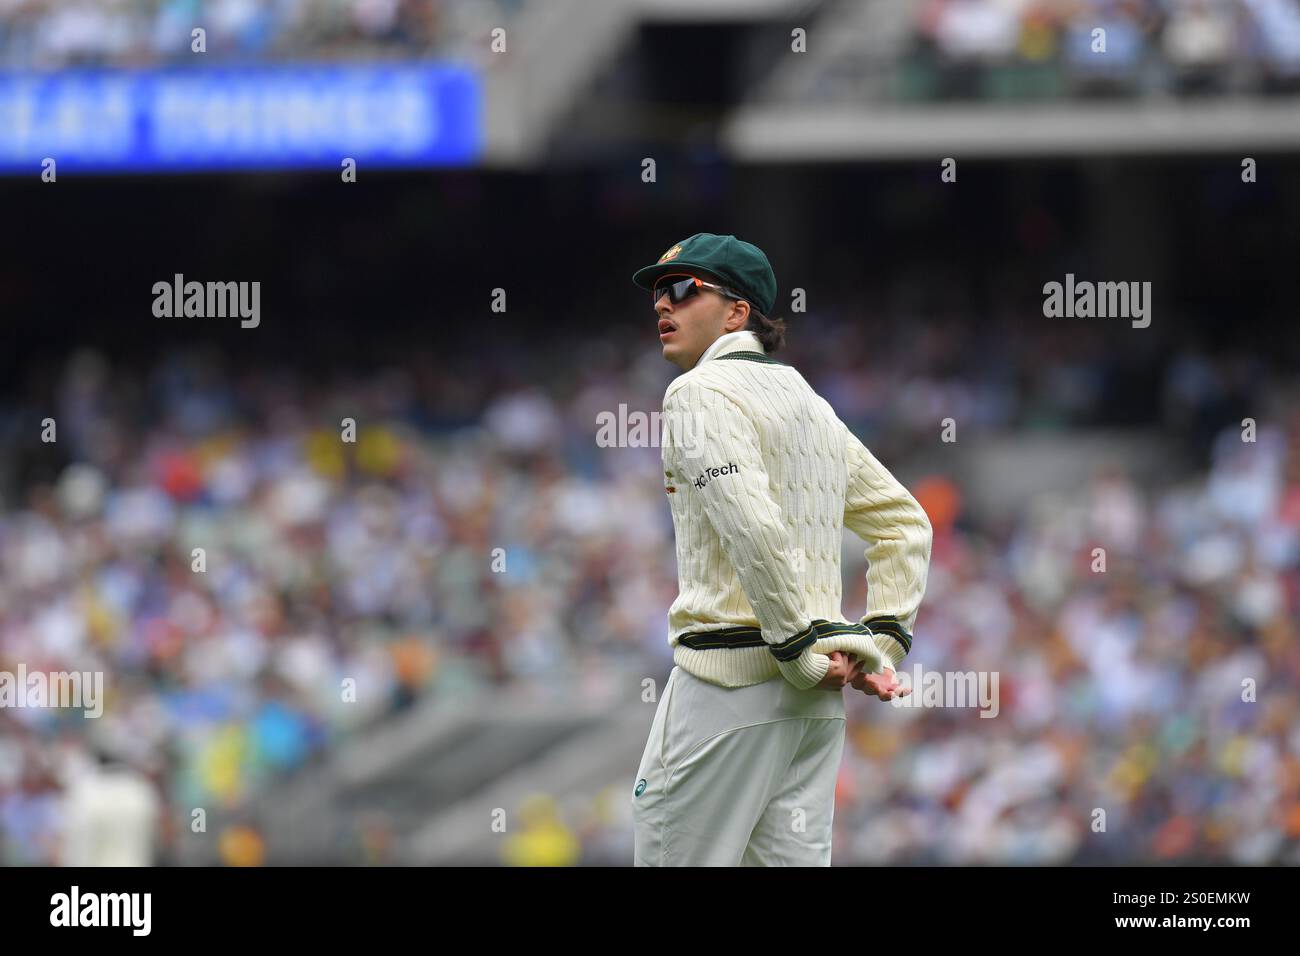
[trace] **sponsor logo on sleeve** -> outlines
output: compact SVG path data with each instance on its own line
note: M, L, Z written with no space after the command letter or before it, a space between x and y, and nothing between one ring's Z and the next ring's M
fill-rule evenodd
M738 465L734 463L730 463L720 468L716 467L706 468L694 482L694 486L698 489L702 489L714 478L724 475L733 474L739 471Z

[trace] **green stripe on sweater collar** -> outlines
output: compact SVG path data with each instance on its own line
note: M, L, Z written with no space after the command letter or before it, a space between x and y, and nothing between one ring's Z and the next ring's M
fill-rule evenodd
M782 365L786 364L767 356L764 352L749 351L734 351L715 356L711 360L743 360L760 362L770 364Z

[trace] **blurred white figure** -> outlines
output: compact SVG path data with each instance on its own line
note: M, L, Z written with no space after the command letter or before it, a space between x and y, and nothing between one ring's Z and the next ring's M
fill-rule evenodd
M153 786L144 775L125 765L111 764L89 769L73 778L65 794L65 826L62 864L70 866L151 866L154 861L154 844L160 804Z

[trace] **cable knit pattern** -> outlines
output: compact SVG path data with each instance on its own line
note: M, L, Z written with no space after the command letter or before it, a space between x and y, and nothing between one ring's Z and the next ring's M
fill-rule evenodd
M932 540L930 522L917 502L867 450L796 369L765 356L755 334L742 330L719 337L694 367L670 382L663 402L663 467L676 535L679 593L667 616L675 663L702 680L733 688L783 677L799 688L812 687L826 674L832 649L854 654L873 672L898 665L910 649L912 630L926 583ZM861 632L819 637L813 621L842 622L841 545L845 526L866 541L868 601ZM757 626L767 647L688 648L679 643L680 637L739 626Z

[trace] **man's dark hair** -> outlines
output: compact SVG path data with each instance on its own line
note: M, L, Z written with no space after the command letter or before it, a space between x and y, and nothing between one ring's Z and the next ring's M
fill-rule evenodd
M763 347L765 354L772 354L784 346L786 325L783 319L771 319L759 312L751 299L739 290L733 290L750 304L749 318L745 330L755 333ZM721 285L726 286L729 280L701 269L700 274Z
M786 324L783 319L771 319L754 309L751 304L750 314L746 329L755 333L762 345L766 354L771 354L777 351L784 345Z

